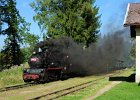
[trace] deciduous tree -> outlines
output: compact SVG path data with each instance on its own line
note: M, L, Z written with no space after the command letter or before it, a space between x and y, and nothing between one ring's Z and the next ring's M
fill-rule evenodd
M46 36L53 38L57 38L63 36L65 36L72 37L76 42L81 43L88 46L91 43L96 41L99 33L100 23L99 19L100 17L99 13L98 15L99 8L94 4L95 2L95 0L37 0L31 4L31 6L37 14L34 16L34 20L38 22L38 24L44 33L44 29L46 33Z

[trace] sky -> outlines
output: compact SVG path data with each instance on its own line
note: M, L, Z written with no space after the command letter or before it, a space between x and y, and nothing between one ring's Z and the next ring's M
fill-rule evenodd
M107 34L110 30L119 29L123 28L123 22L127 6L128 3L140 3L140 0L96 0L95 4L93 5L97 5L95 6L99 7L99 15L101 15L100 22L101 22L100 33L103 35ZM30 32L34 34L38 34L38 36L41 32L36 22L33 21L33 17L35 14L34 10L29 6L30 3L34 1L35 0L16 0L17 2L17 9L18 9L21 16L25 18L26 21L31 23ZM0 36L0 51L4 45L4 42L5 36Z

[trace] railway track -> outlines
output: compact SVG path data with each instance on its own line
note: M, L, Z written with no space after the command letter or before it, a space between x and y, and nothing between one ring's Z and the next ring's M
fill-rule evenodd
M9 90L13 90L21 88L28 87L35 85L37 84L33 84L29 83L31 84L24 84L12 86L1 88L0 87L0 92L9 91Z
M29 100L36 100L44 98L48 100L53 100L58 98L72 93L80 90L90 86L94 84L97 84L97 81L104 79L107 77L110 77L120 73L121 72L117 73L106 75L103 77L90 81L83 83L78 85L63 89L54 91L46 94L44 95L39 96L31 99Z

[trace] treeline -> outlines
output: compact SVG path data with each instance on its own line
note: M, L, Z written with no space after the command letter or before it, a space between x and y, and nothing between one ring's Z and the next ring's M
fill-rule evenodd
M43 34L43 39L50 38L58 38L62 36L65 36L72 37L74 41L81 44L86 47L88 47L90 43L96 42L99 36L100 20L100 16L98 13L99 9L100 8L95 5L94 6L95 0L36 0L29 5L32 7L36 14L33 18L38 24ZM5 44L3 48L0 53L0 69L10 68L11 66L15 65L19 65L24 62L26 62L29 57L31 54L35 44L39 41L39 36L32 33L30 33L30 23L26 22L24 18L20 15L18 10L16 7L16 0L1 0L0 3L0 35L5 35L6 39L4 40ZM6 24L6 30L4 27ZM21 48L21 46L23 47L25 48Z

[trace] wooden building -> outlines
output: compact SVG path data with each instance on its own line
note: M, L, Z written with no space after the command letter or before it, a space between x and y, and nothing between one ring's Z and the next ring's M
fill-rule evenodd
M124 26L126 27L130 27L130 29L131 37L136 38L136 75L135 79L138 84L140 81L140 3L129 3L127 9L124 21Z

